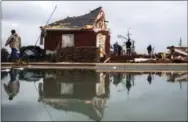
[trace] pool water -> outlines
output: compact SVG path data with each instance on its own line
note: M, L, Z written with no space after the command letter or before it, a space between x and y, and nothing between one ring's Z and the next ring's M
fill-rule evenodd
M156 73L144 72L146 73L137 72L133 73L127 72L123 73L113 72L97 72L93 70L44 70L36 69L34 70L28 69L22 70L12 70L9 72L1 72L1 81L2 83L1 88L2 96L1 107L2 111L1 115L2 121L187 121L187 73L181 72L176 73L174 72L164 73L160 72ZM13 100L9 100L11 95Z

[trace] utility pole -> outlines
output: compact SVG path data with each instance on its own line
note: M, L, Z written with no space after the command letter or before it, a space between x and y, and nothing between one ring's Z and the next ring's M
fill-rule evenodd
M128 31L127 35L128 39L130 39L130 35L133 35L129 33L129 28Z
M182 39L180 37L179 46L182 47Z
M132 52L135 53L135 41L133 39L132 44L133 44L132 47Z

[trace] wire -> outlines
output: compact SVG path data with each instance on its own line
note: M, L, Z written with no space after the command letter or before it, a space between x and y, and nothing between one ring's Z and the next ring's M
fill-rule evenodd
M53 122L52 116L48 110L44 102L43 103L43 99L42 102L46 111L48 114L52 122ZM38 94L39 94L37 87L36 86L34 81L34 86Z
M46 26L48 24L51 18L55 11L57 7L57 5L56 5L52 13L46 23Z
M48 20L46 22L46 26L48 24L51 18L55 11L57 7L57 5L56 5ZM40 38L40 36L39 34L38 38L35 43L34 47L32 51L34 51L36 48L36 46ZM26 53L26 55L27 55L27 54Z
M48 24L51 18L55 11L57 7L57 4L54 9L46 23L46 26ZM39 36L35 44L35 47L37 43L40 37L41 36Z

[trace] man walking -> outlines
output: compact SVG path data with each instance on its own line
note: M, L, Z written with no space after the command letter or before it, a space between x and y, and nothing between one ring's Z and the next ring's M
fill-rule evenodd
M15 30L11 30L11 34L7 40L5 44L5 46L9 45L12 51L11 52L11 61L18 61L20 57L19 54L19 50L21 46L21 39L19 35L17 34Z

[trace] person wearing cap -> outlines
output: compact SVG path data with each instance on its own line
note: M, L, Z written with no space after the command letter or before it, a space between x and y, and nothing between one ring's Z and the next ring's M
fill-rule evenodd
M19 51L21 47L21 37L17 34L15 30L11 30L11 34L7 40L5 44L5 46L8 46L9 45L12 51L11 52L11 61L18 61L20 57L19 55Z

